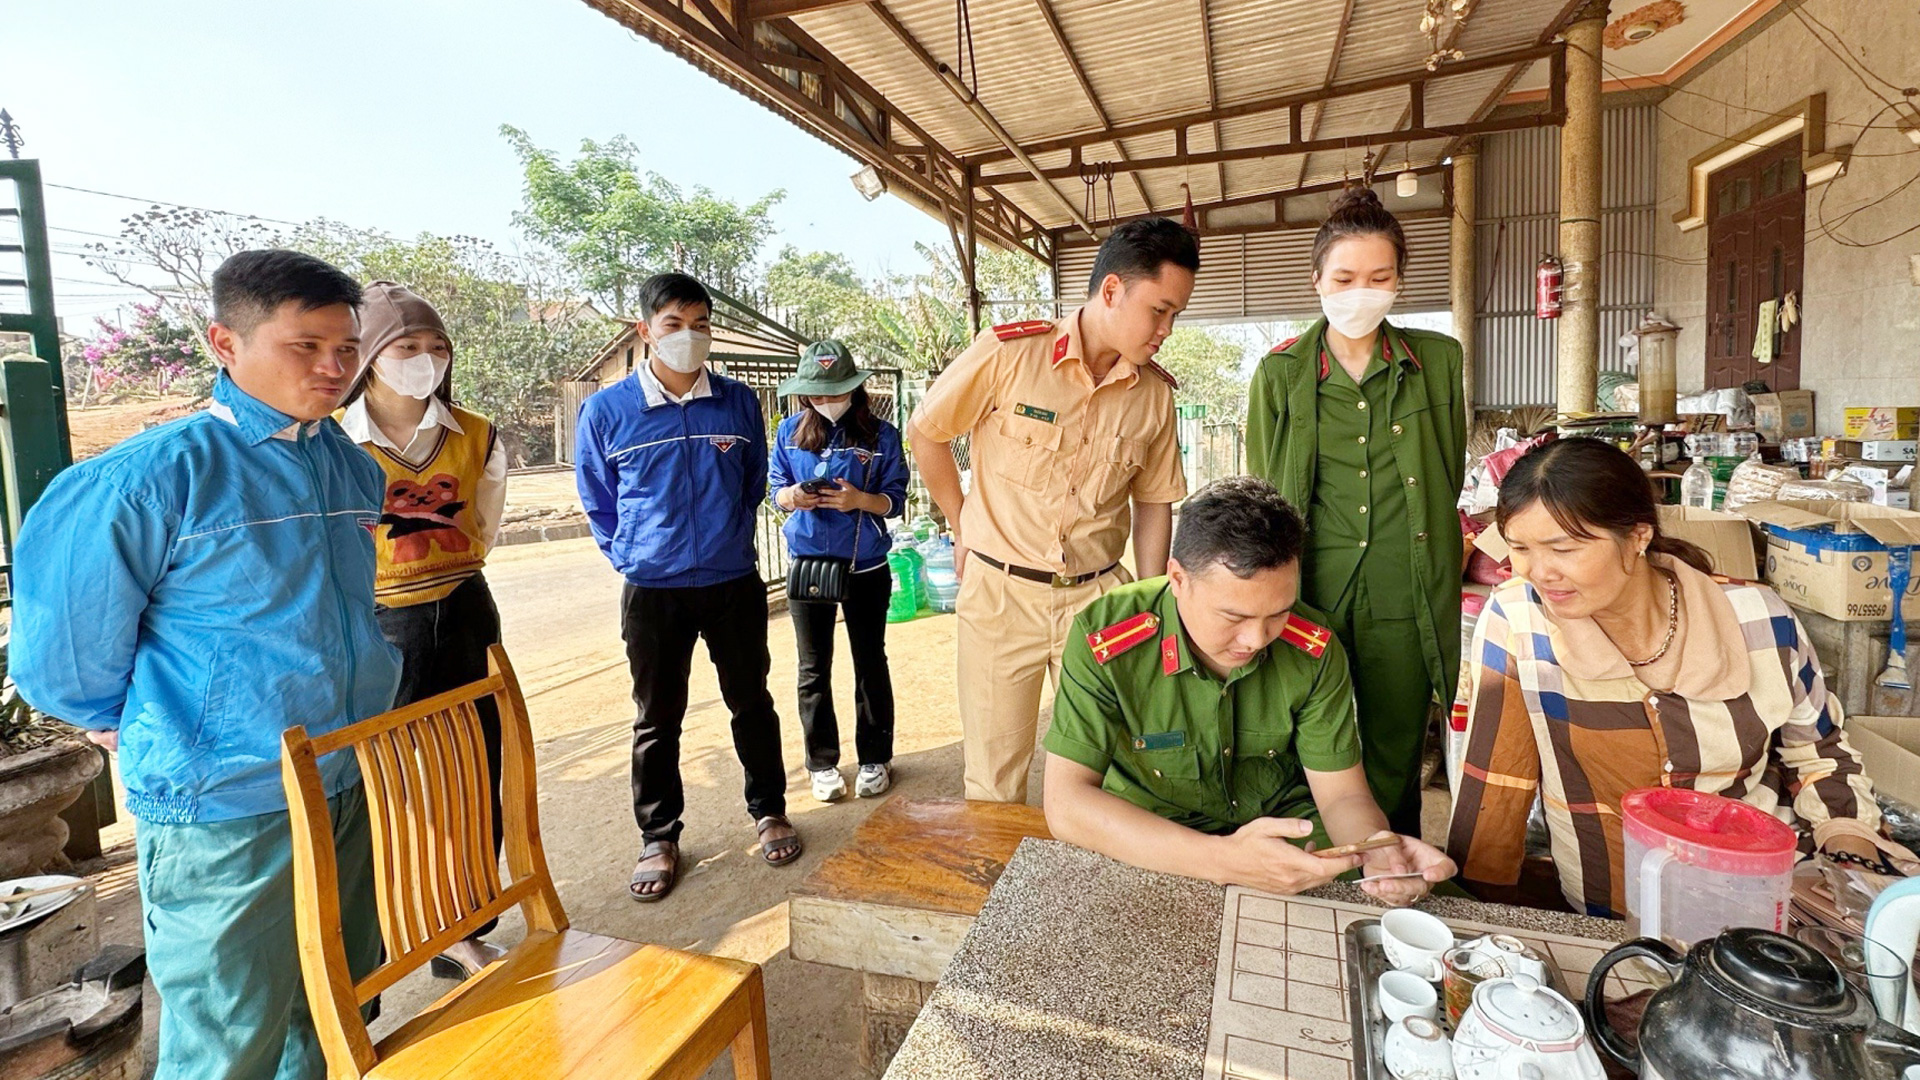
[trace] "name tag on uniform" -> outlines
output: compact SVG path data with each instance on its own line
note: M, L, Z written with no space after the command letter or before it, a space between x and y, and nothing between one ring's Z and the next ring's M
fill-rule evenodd
M1185 746L1185 734L1181 731L1149 733L1135 737L1132 741L1135 751L1158 750L1178 748Z
M1018 416L1030 418L1049 423L1055 423L1057 419L1057 412L1022 403L1016 405L1014 412Z

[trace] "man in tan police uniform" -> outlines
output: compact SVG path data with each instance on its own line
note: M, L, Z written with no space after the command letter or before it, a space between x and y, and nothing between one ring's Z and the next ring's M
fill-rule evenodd
M1043 679L1058 681L1060 661L1073 618L1089 601L1132 579L1119 564L1131 528L1138 576L1164 574L1171 537L1171 505L1187 493L1177 439L1172 378L1151 360L1189 298L1199 263L1197 241L1174 220L1155 218L1122 224L1101 244L1085 304L1058 321L1035 320L998 326L982 334L936 379L911 421L909 436L926 485L954 529L956 566L961 574L957 669L967 798L1025 802ZM945 444L971 434L972 490L963 497L957 468Z

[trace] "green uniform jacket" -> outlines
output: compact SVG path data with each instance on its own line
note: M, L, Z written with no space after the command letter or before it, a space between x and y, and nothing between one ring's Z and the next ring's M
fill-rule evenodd
M1383 322L1381 330L1395 341L1396 352L1418 360L1418 376L1406 380L1392 402L1393 455L1402 478L1409 478L1406 522L1419 594L1414 605L1429 676L1441 696L1450 696L1456 683L1461 643L1460 612L1463 546L1455 505L1464 482L1466 425L1462 387L1462 348L1456 340L1437 332L1397 328ZM1328 322L1323 317L1302 335L1263 357L1250 386L1246 437L1247 471L1274 484L1285 499L1305 514L1313 504L1318 454L1318 393L1322 345Z

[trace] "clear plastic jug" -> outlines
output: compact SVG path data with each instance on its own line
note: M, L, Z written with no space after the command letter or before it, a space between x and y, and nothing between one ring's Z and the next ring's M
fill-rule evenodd
M1756 927L1785 933L1797 839L1793 829L1760 809L1729 798L1685 789L1652 788L1629 792L1622 800L1628 937L1655 937L1683 950L1730 927Z

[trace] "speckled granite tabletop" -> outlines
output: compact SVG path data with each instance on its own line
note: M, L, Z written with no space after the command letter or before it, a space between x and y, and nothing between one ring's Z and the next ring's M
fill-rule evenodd
M1198 1080L1203 1074L1225 890L1201 881L1143 871L1061 842L1029 839L1021 845L886 1073L887 1080ZM1441 917L1585 937L1618 939L1619 925L1579 916L1436 898L1422 905ZM1336 885L1309 895L1364 905L1369 899L1354 886Z

